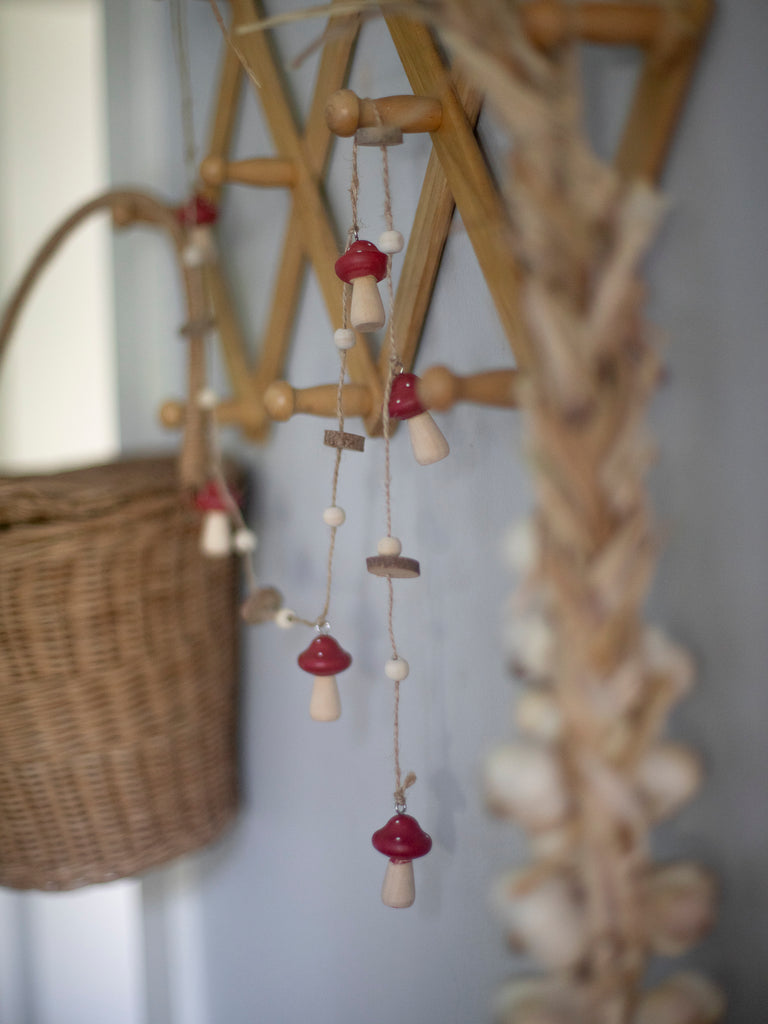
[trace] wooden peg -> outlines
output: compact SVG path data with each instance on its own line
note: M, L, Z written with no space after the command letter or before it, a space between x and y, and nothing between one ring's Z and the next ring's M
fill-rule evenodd
M281 422L287 421L294 415L298 413L328 417L337 416L337 385L331 384L302 389L294 389L287 381L276 381L267 388L264 397L265 408L272 419ZM342 405L345 416L366 416L372 411L372 397L369 388L365 385L349 383L342 387Z
M260 187L291 187L296 183L297 177L296 166L292 160L277 158L254 158L231 162L217 156L210 156L203 160L200 167L200 174L203 181L209 186L219 186L227 182L235 182Z
M215 406L216 421L223 426L238 426L247 437L259 438L263 436L264 428L267 421L266 412L262 403L254 399L246 400L223 400ZM175 400L169 400L162 405L159 414L161 424L170 429L181 429L185 423L187 408L186 403Z
M448 367L438 365L425 370L417 386L418 396L425 408L446 411L459 401L475 403L505 408L515 408L518 404L516 389L520 374L514 369L504 369L489 371L462 377L453 373Z
M360 98L352 90L344 89L331 94L325 110L326 124L333 133L341 137L350 137L360 128L370 128L385 125L394 126L404 133L427 132L437 131L442 121L442 105L440 100L425 96L401 95L380 98L375 100Z
M667 12L661 3L628 4L624 2L595 2L565 3L560 0L535 0L520 6L520 12L524 27L533 42L544 49L552 49L571 38L577 37L589 42L600 44L652 46L660 34Z

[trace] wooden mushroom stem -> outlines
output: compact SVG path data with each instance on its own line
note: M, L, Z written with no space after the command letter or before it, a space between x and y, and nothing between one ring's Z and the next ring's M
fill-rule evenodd
M310 717L315 721L325 722L337 720L341 714L341 704L336 675L321 676L317 675L314 679L310 702Z
M386 317L376 278L371 274L352 280L352 293L350 309L350 323L353 328L362 332L368 332L376 330L384 325Z
M415 886L413 864L412 860L390 859L386 869L381 892L381 900L387 906L397 909L409 908L415 901Z

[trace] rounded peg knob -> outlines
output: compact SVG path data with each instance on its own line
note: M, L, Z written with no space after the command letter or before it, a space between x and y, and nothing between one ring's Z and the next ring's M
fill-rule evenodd
M181 427L184 421L185 415L185 408L183 403L173 400L169 400L162 405L159 415L162 425L168 428L175 429Z
M360 113L359 97L351 90L343 89L337 91L330 96L325 109L325 117L326 123L331 132L341 137L348 137L353 136L359 125Z
M295 391L287 381L274 381L266 390L264 396L264 405L270 417L279 422L288 421L293 415L295 411Z
M200 175L202 179L207 185L214 186L219 186L225 183L227 178L227 162L221 156L209 156L204 159L200 166Z
M446 366L438 365L428 369L424 372L417 388L418 394L426 408L430 408L440 411L446 411L452 408L459 396L458 380Z

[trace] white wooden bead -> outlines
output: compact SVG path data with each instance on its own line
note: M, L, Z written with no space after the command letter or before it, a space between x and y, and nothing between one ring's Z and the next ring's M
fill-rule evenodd
M216 407L218 400L218 396L212 388L206 387L200 389L197 395L197 404L199 409L206 411L211 411Z
M378 542L377 551L379 555L390 556L399 556L402 551L402 545L399 539L395 537L388 536L383 538Z
M278 627L284 629L289 629L294 625L295 617L295 612L288 608L280 608L275 615L275 622Z
M190 268L202 267L207 261L206 253L201 245L193 243L187 243L182 250L181 257L183 266Z
M399 657L394 659L390 659L385 665L385 673L390 680L397 681L402 681L409 675L409 663L404 659Z
M340 328L335 331L334 336L334 342L338 350L346 351L350 349L355 345L356 339L355 331L348 328Z
M389 230L382 233L378 241L378 248L386 254L395 254L401 252L404 246L404 238L401 232L394 230Z
M326 524L332 527L338 527L344 523L346 517L344 509L338 506L328 506L323 513L323 519Z
M241 554L246 554L254 551L257 546L257 538L254 532L246 528L240 528L235 532L234 539L234 546L236 551Z

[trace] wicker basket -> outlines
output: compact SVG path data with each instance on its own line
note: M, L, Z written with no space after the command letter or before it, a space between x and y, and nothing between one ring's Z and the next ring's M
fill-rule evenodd
M165 459L127 461L53 476L0 480L0 884L21 888L65 889L133 874L207 843L235 811L235 592L232 560L204 559L199 554L199 514L180 498L174 461Z
M200 515L179 485L176 459L131 459L56 475L0 479L0 885L19 888L66 889L134 874L205 844L217 835L235 811L236 585L233 559L204 559L199 552Z

